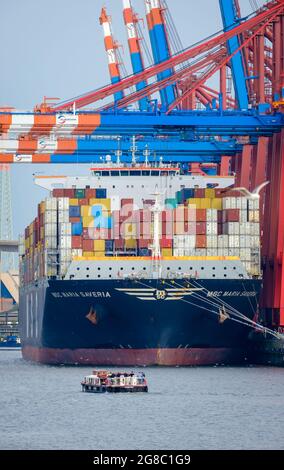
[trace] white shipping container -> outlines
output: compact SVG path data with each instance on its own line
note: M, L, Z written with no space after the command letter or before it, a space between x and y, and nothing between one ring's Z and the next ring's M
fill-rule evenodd
M196 236L194 235L185 235L184 238L184 247L188 249L190 249L195 248L196 242Z
M47 210L44 214L44 223L57 223L57 211Z
M59 239L59 245L60 249L71 249L72 245L72 240L71 236L67 236L69 235L65 236L60 236Z
M218 238L218 247L223 248L228 248L229 240L228 235L224 234L225 235L219 235Z
M196 249L195 252L195 256L200 257L206 257L206 249L202 249L204 248L200 249Z
M180 248L184 247L184 235L174 235L173 238L173 247L176 248Z
M60 223L59 226L58 235L59 237L66 236L71 236L71 226L72 224L68 222L69 223Z
M239 235L240 231L240 223L238 222L228 222L224 224L223 225L223 233L230 235Z
M72 249L72 258L78 257L82 257L83 255L83 250L81 249Z
M120 198L117 194L117 196L111 196L111 209L112 213L114 211L119 211L120 209Z
M235 257L240 257L240 249L238 248L229 248L228 252L229 254L227 255Z
M218 246L218 236L216 235L208 235L207 238L207 248L211 248L210 249L214 248L216 250Z
M249 199L248 202L248 206L250 210L259 210L260 206L260 199L258 198L256 199Z
M68 223L69 221L69 211L65 211L59 210L58 213L58 223Z
M250 234L254 236L260 236L260 224L256 222L251 222L250 225Z
M53 237L57 237L57 224L51 223L47 223L44 225L44 229L45 237L49 236Z
M236 209L236 198L234 197L226 197L224 198L223 199L223 210L226 209Z
M216 249L212 248L207 248L206 256L215 257L216 255Z
M69 198L61 197L62 198L57 198L57 204L58 210L68 210L69 212Z
M206 222L206 231L207 235L217 235L218 233L218 226L217 222Z
M218 213L217 209L206 209L206 220L209 222L217 222L218 218Z
M229 256L229 252L228 248L218 248L218 252L217 250L218 256Z
M240 246L240 237L235 235L229 235L229 248L239 248Z
M249 248L241 248L240 251L240 256L241 260L247 261L251 261L251 252Z
M70 262L72 259L72 250L68 248L61 248L59 252L59 255L60 263L63 262Z
M48 249L56 249L57 247L57 237L49 236L45 236L44 245L45 248Z
M260 240L259 236L251 236L251 248L259 248L260 246Z
M245 208L245 210L242 209L242 211L241 209L239 213L240 217L240 223L246 223L248 220L248 212Z
M240 235L250 235L251 231L251 224L248 222L241 222L240 225Z
M178 257L183 257L184 255L184 249L182 248L174 248L173 251L173 256Z
M45 210L48 211L56 211L57 209L57 198L46 198L45 201Z

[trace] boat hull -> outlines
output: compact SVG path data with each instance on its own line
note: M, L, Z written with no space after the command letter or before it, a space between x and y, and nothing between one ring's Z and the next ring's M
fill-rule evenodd
M255 314L261 284L259 280L199 280L195 282L184 279L159 281L149 280L138 281L131 280L59 281L55 280L23 288L20 292L20 326L23 357L28 360L51 364L75 364L127 366L140 366L155 365L174 366L224 364L240 363L245 360L248 340L249 329L240 318L233 320L233 308L251 320ZM229 318L224 318L220 312L220 305L224 305Z

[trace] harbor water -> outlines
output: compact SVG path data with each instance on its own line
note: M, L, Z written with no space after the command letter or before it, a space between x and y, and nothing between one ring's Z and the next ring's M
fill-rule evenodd
M48 366L25 362L21 357L20 351L0 351L1 401L0 432L0 449L57 449L120 450L125 449L146 450L229 449L284 449L283 429L284 425L284 377L283 368L260 367L144 368L149 385L149 394L87 394L81 392L80 382L83 376L91 372L93 367L80 367Z

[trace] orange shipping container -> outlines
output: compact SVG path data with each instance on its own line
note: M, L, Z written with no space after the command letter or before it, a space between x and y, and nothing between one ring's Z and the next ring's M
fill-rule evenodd
M197 235L196 238L196 248L202 249L200 248L206 248L207 246L207 242L206 235Z

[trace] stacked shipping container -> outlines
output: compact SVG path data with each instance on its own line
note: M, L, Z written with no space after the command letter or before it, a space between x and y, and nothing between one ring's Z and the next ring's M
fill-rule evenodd
M151 256L150 248L153 236L153 225L151 207L154 201L145 199L143 208L134 207L133 199L108 198L105 189L84 188L86 189L54 189L52 196L39 204L37 218L26 228L22 251L22 281L26 283L48 276L64 276L72 259L80 257L88 258L110 256ZM176 198L166 199L160 222L161 252L163 257L185 257L189 256L212 257L234 256L240 258L251 275L260 275L259 201L236 197L236 193L223 193L217 189L184 188L176 194Z

